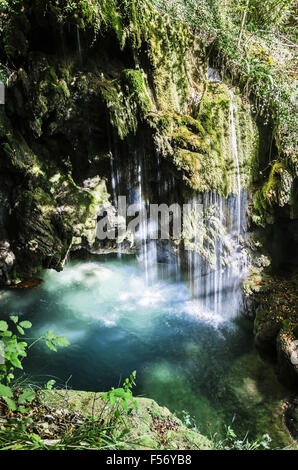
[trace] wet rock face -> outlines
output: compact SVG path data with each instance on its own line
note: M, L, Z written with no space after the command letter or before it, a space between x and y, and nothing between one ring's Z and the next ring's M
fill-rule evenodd
M289 335L285 332L281 331L278 336L277 343L278 364L279 370L280 379L290 387L296 387L297 390L298 382L298 340Z
M1 264L0 281L5 284L29 276L38 269L45 268L61 269L67 252L76 234L83 235L83 231L87 232L89 221L95 217L96 205L104 195L105 187L99 183L90 187L84 184L84 177L88 180L87 169L92 174L95 159L100 159L100 155L94 154L94 142L89 143L89 160L85 143L92 124L92 117L83 124L81 120L86 115L90 97L89 90L84 103L85 107L81 106L83 96L75 90L71 98L64 81L59 84L53 68L45 57L40 54L31 59L28 66L28 75L22 68L17 72L7 88L6 105L0 109L1 169L2 191L0 221L0 237L5 251L1 250ZM78 130L80 126L85 139L81 138ZM10 256L8 256L7 243L10 248ZM80 116L77 123L75 115Z
M15 262L15 256L13 252L12 252L10 248L10 244L8 240L1 240L0 247L0 268L2 275L4 278L8 278L10 269L12 268Z
M3 191L6 209L0 219L0 239L10 244L11 255L3 253L0 283L12 282L17 277L26 277L42 267L61 269L67 252L72 244L76 250L94 243L94 221L96 217L96 204L106 202L112 192L111 177L111 159L117 158L124 169L130 166L132 152L141 140L146 140L146 161L152 160L149 179L154 180L155 153L159 152L162 161L162 175L164 179L175 178L178 194L185 190L217 191L226 197L229 192L235 192L235 163L231 157L231 137L229 129L229 95L226 85L216 83L203 86L206 81L204 47L183 26L174 24L148 6L137 12L134 2L128 2L125 13L118 2L76 2L72 12L62 3L48 2L48 7L41 11L41 2L24 2L24 8L8 14L7 20L0 28L4 46L0 51L1 61L7 65L6 105L0 107L0 133L1 153L0 170L4 180ZM247 186L258 139L255 125L248 105L235 95L238 110L235 116L241 165L241 186ZM107 186L89 187L84 182L97 177L107 180ZM195 82L201 101L189 99Z
M297 443L298 435L298 401L297 397L293 398L291 402L290 402L285 415L286 421L287 426L292 436L296 441Z
M160 35L166 37L171 34L171 27L164 25L158 14L148 11L135 13L133 1L127 11L122 17L116 2L102 2L91 2L81 9L83 2L77 2L75 12L70 12L57 2L48 2L47 8L41 9L40 2L24 2L23 9L7 12L7 20L0 26L1 44L1 63L7 63L6 105L0 107L1 179L0 210L0 283L9 283L29 276L38 269L45 268L61 269L66 255L72 244L76 250L94 244L98 205L109 198L103 177L109 178L111 153L115 145L123 139L135 134L149 106L154 107L145 85L145 74L138 61L146 61L151 70L152 87L156 87L155 98L161 101L163 95L177 112L185 105L188 88L182 59L189 41L182 46L178 40L186 35L182 27L175 35L176 47L172 38L168 45L175 56L176 74L172 74L172 86L166 90L163 78L153 65L156 49L153 37ZM143 37L149 27L153 30L150 45ZM183 74L183 90L181 96L176 84ZM119 150L124 157L127 153L127 144L121 142ZM149 52L136 53L141 47ZM171 58L164 65L171 64Z
M298 382L297 328L298 320L298 286L296 277L294 276L289 280L284 278L271 275L260 269L253 271L244 283L244 293L248 310L248 314L254 321L254 329L255 343L260 353L265 359L276 362L278 375L281 381L287 386L291 388L297 388Z

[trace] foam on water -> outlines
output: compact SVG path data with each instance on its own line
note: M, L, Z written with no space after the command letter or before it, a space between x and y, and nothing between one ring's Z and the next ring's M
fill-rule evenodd
M197 320L211 325L216 328L221 324L228 321L228 320L221 315L205 308L199 301L195 300L190 300L184 305L183 310L189 315Z

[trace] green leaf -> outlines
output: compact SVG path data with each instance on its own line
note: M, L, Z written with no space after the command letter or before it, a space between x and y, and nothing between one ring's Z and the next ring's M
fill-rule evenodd
M4 398L4 399L6 402L8 406L11 411L16 411L17 407L15 403L12 399L5 397Z
M18 330L20 334L24 335L25 333L26 332L22 329L24 328L21 328L18 324L17 326L17 330Z
M65 347L69 345L70 343L65 337L61 336L57 337L56 336L54 340L53 340L58 346Z
M127 414L128 412L128 406L125 399L121 399L121 404L123 409Z
M11 354L9 359L11 363L11 364L20 369L23 369L22 365L16 354Z
M45 335L46 339L49 340L53 340L55 337L55 333L51 330L50 330L46 332Z
M53 341L47 340L46 339L46 344L49 349L55 352L57 352L57 348L55 346L52 342Z
M18 406L18 411L19 411L24 414L28 413L30 409L29 407L25 408L20 406L19 408Z
M14 322L15 324L18 323L18 318L19 320L18 316L10 316L10 320Z
M12 336L12 332L10 331L4 331L2 332L1 333L1 337L10 337Z
M56 382L55 380L52 380L48 381L45 387L47 390L52 390L52 389Z
M29 321L23 321L19 323L20 326L25 329L28 329L32 327L32 323Z
M31 435L30 433L30 437L34 443L38 444L42 443L42 440L40 436L36 434L32 433Z
M6 321L0 321L0 331L7 331L8 327L8 325Z
M13 393L10 387L6 386L2 384L0 384L0 396L5 397L3 398L8 397L13 397Z
M19 396L18 401L19 404L31 403L35 397L35 392L29 389L25 389L21 395Z
M27 355L26 351L27 343L26 343L21 342L17 343L15 350L16 354L17 354L23 357L26 357Z

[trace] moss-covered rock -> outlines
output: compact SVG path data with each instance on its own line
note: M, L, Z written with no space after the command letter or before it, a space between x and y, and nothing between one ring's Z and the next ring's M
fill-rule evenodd
M139 408L133 410L131 414L125 417L126 427L128 427L132 436L132 442L135 441L129 448L140 449L150 449L155 450L160 449L193 450L211 450L216 446L207 438L188 428L165 407L161 407L154 401L150 399L136 397L135 400ZM101 393L97 393L77 391L61 391L49 391L43 392L43 400L48 405L57 408L66 408L73 411L78 411L83 414L96 416L100 416L104 421L112 411L112 406L101 399ZM174 424L173 429L160 433L155 424L157 419L160 424L165 423L170 419Z
M189 104L189 115L157 114L150 115L151 125L155 130L156 146L164 156L173 163L188 186L195 190L202 192L215 191L226 197L229 193L238 193L237 172L236 161L232 145L230 108L231 100L227 86L219 83L207 83L196 88L200 98L199 103ZM235 122L241 181L241 187L246 188L251 183L252 169L258 150L258 135L257 130L250 107L247 103L243 103L238 95L234 99L236 105Z
M0 28L0 34L3 41L0 55L8 70L15 68L7 84L5 108L1 108L0 123L1 168L6 182L2 188L9 208L3 221L3 239L11 246L13 265L3 269L0 282L8 282L13 278L31 275L42 266L60 269L67 252L73 242L75 247L93 244L95 233L96 205L108 199L107 189L93 187L95 193L103 191L96 201L86 186L85 181L110 179L111 167L110 156L116 153L123 167L129 167L135 140L143 136L150 142L146 153L154 155L157 151L164 156L164 177L175 175L177 181L188 190L216 191L226 197L229 193L238 191L235 161L231 146L230 113L230 95L226 85L208 83L205 75L206 61L204 47L187 28L155 10L147 3L130 0L123 5L118 0L65 2L27 1L15 3L15 8L6 12L7 20ZM242 188L247 187L257 142L257 134L249 105L242 102L235 94L235 123L237 130ZM191 96L195 87L202 95L199 103L194 103ZM24 38L17 45L11 33L13 29ZM13 175L17 184L15 188L8 175ZM30 222L23 221L24 213ZM20 271L25 259L26 268Z
M145 83L143 74L140 70L130 69L124 69L118 80L106 81L101 88L101 92L108 111L110 122L117 132L120 138L123 139L131 133L135 134L140 123L144 122L144 118L146 114L152 106L152 105Z
M278 373L282 381L288 386L293 387L297 386L298 380L298 369L296 329L298 322L298 313L297 309L298 301L298 288L297 279L286 280L282 278L277 278L265 273L261 270L258 272L252 272L243 285L246 298L250 300L250 305L254 306L251 315L254 319L254 332L256 347L265 358L277 361Z
M254 211L252 215L253 220L259 225L273 224L275 221L275 212L277 207L289 207L288 213L288 217L292 219L297 219L297 212L298 202L297 189L298 167L294 163L292 158L284 158L277 160L270 165L270 169L268 177L265 181L262 186L257 189L254 196Z

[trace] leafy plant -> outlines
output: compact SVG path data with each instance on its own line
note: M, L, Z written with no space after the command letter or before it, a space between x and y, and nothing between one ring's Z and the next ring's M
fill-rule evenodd
M116 435L115 430L115 426L104 426L100 421L93 418L87 418L76 430L64 434L60 439L56 439L51 442L44 440L36 433L29 430L33 420L19 420L0 429L0 449L3 450L94 450L125 450L131 448L136 444L136 440L130 436L130 432L127 428L122 430Z
M293 34L295 19L295 0L242 0L238 2L218 0L170 0L166 2L159 0L151 0L152 4L161 11L165 11L175 19L188 25L204 42L208 46L213 59L214 65L221 69L222 75L236 83L253 103L256 114L262 116L265 122L273 120L276 134L285 151L292 151L295 146L296 138L295 101L295 88L292 78L295 74L295 60L293 52L297 46ZM287 62L283 62L285 56L289 58Z
M131 449L138 443L138 439L132 436L130 426L126 424L122 414L127 415L138 405L133 398L131 390L135 382L136 372L134 372L124 381L123 386L101 395L102 407L100 407L95 415L93 409L95 405L96 396L95 396L91 415L78 415L78 421L76 425L70 418L64 418L63 423L67 429L60 430L60 436L55 435L55 439L51 440L42 438L39 434L34 421L35 413L39 414L39 410L47 405L47 398L44 402L43 394L33 392L25 389L19 397L19 401L23 402L30 401L34 397L34 402L31 408L31 417L15 415L0 429L0 450L78 450L85 449L104 450L115 449L120 450ZM55 415L55 408L51 407L52 420L55 416L58 418L56 429L61 421L61 409ZM56 381L52 380L45 385L46 390L51 390Z
M234 431L231 426L226 426L226 435L224 439L220 440L216 440L216 435L213 436L213 440L218 450L270 450L270 444L271 440L270 435L266 434L250 442L248 438L248 432L242 439L238 437Z
M101 416L85 416L81 424L63 434L53 445L47 446L41 437L34 430L34 420L25 415L30 411L43 405L38 392L28 387L18 389L18 383L15 379L16 370L23 369L22 362L33 345L42 340L51 351L57 351L57 347L66 347L69 343L65 337L56 336L52 330L37 338L24 338L25 332L33 326L30 321L20 321L18 316L12 315L9 322L0 320L0 343L3 347L1 351L4 361L0 366L0 402L5 403L11 416L0 430L0 446L1 450L16 449L44 450L49 448L55 450L92 448L97 449L124 449L129 447L128 442L131 437L131 432L125 421L124 416L130 414L134 408L138 408L138 403L133 399L132 388L135 384L136 372L134 371L124 382L122 387L114 388L101 396L103 402L102 414L109 403L108 410L105 414L105 420ZM45 390L52 390L56 380L49 380L45 386Z
M15 369L23 369L22 362L27 355L28 350L39 341L44 340L47 347L53 351L57 351L57 346L65 347L69 344L68 340L61 336L55 336L54 332L50 330L40 337L33 339L29 339L30 345L26 341L22 341L19 335L24 336L26 330L30 329L32 325L30 321L19 321L19 316L10 316L11 328L7 322L2 320L0 322L0 340L2 343L2 351L4 358L3 364L0 364L0 398L5 401L8 407L12 411L17 411L24 413L28 410L24 407L33 401L35 394L32 390L28 388L23 390L21 394L15 399L14 396L14 388L12 383L15 378Z
M114 416L117 419L121 419L121 408L128 416L132 412L133 408L138 408L138 403L134 400L131 389L135 385L136 371L134 371L130 376L130 377L126 379L121 388L113 388L108 392L103 394L102 397L103 400L107 400L111 405L115 405Z

